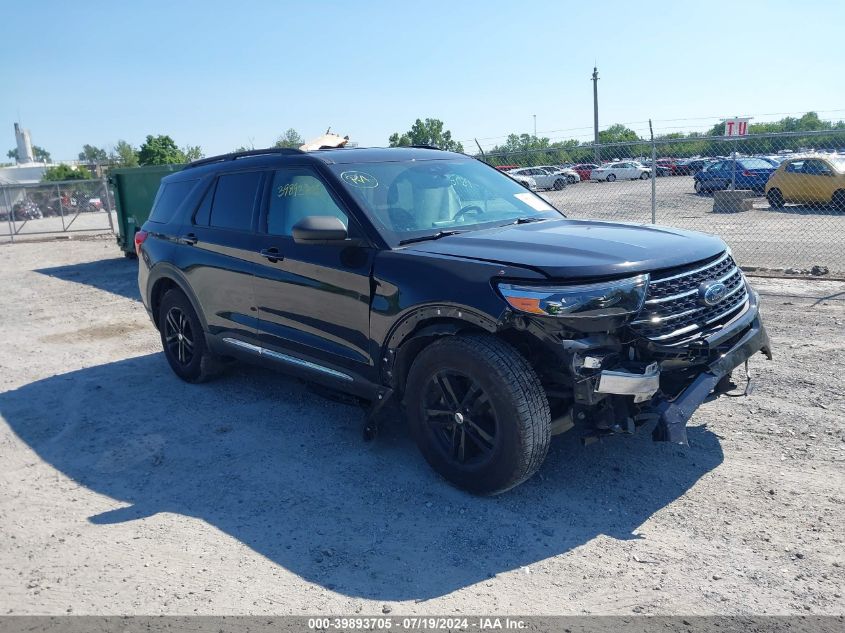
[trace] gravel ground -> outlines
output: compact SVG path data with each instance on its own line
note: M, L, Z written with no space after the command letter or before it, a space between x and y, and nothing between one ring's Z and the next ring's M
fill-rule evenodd
M298 381L242 366L213 383L193 387L174 378L160 352L158 338L137 298L135 263L122 258L110 239L0 246L0 415L0 612L19 614L382 614L507 613L536 614L841 614L845 612L843 526L845 522L845 282L759 279L765 318L773 339L775 360L753 359L755 392L747 398L725 398L702 407L692 420L689 448L652 443L647 433L581 448L574 436L557 437L540 475L500 498L475 498L449 487L428 469L396 415L375 444L362 443L360 410L317 397Z

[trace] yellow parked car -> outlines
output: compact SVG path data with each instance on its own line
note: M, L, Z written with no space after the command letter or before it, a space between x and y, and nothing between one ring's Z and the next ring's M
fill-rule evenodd
M809 205L831 204L838 210L845 211L845 156L806 156L793 158L784 161L768 180L765 188L766 196L772 208L781 208L787 202Z

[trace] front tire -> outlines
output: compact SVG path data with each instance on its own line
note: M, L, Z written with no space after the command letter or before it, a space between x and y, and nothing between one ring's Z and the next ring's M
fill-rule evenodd
M415 359L408 376L405 393L411 431L422 453L433 469L453 484L476 494L491 495L502 493L525 481L537 471L547 454L551 435L551 419L548 401L539 379L528 361L507 343L487 335L456 335L442 338L425 348Z
M202 326L189 300L181 290L171 289L163 296L159 309L159 318L158 322L162 344L165 356L173 372L186 382L195 383L204 382L219 372L220 364L208 348Z
M650 176L648 172L642 172L639 177L640 180L645 180L649 179Z
M831 203L837 211L845 212L845 190L840 189L834 192L831 199Z

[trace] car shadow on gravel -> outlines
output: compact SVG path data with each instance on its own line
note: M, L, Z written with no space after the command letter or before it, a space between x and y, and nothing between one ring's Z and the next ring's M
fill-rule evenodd
M120 257L76 264L37 269L36 272L62 280L88 285L127 298L140 301L137 278L138 272L138 260Z
M495 499L474 497L448 486L429 469L409 438L399 415L394 414L375 443L361 441L362 410L317 397L298 381L257 368L237 367L213 383L189 386L173 376L161 354L151 354L50 377L0 395L0 412L15 433L45 461L93 492L113 498L115 508L92 517L81 508L78 519L86 533L162 513L177 513L204 521L305 580L349 596L389 601L430 599L485 580L497 574L540 564L547 558L564 554L603 534L614 539L641 539L638 552L660 552L663 534L640 527L722 462L723 454L717 436L700 426L689 429L691 448L651 442L648 432L583 448L573 434L554 439L547 462L535 478ZM186 551L204 551L219 535L198 522L193 529L182 528ZM554 578L557 584L577 579Z

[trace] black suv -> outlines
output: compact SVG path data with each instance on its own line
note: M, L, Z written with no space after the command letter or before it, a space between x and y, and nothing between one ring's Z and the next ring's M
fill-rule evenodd
M587 441L652 423L654 439L686 443L686 421L704 400L733 388L730 371L760 350L770 358L769 342L758 312L758 297L718 237L654 226L571 220L510 177L471 157L427 147L383 149L259 150L200 160L163 180L149 220L136 236L141 296L160 334L167 360L177 375L190 383L205 380L232 359L242 359L286 370L369 404L364 433L373 436L382 405L394 400L405 405L412 433L428 462L450 482L477 493L500 493L524 481L540 467L552 436L578 426Z

